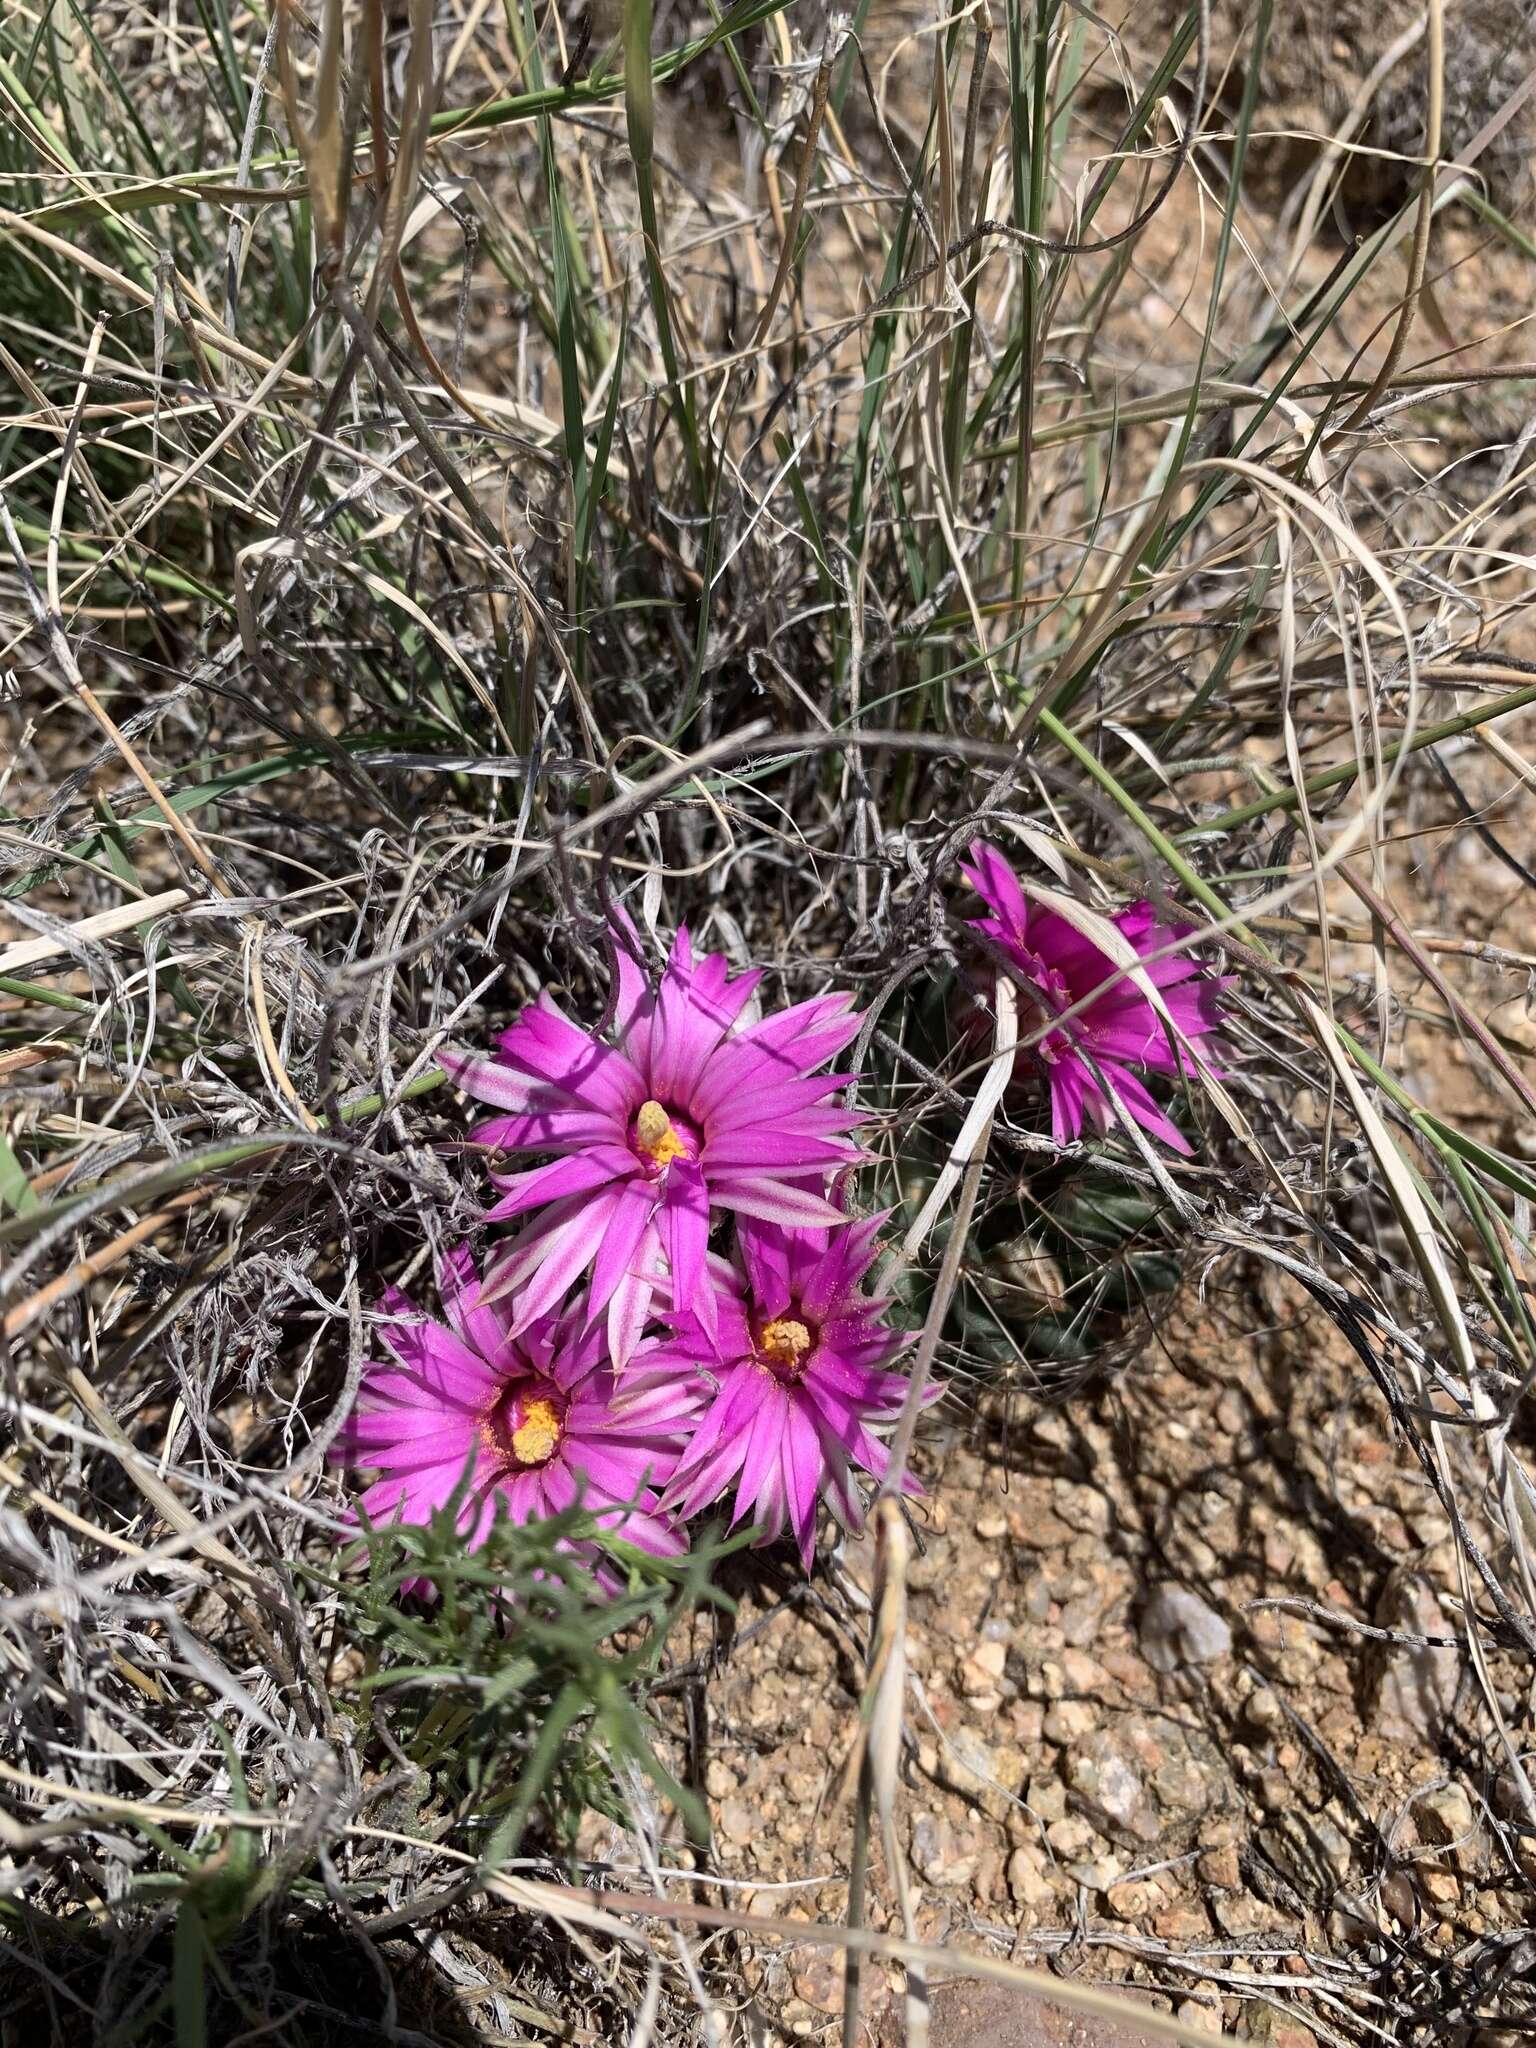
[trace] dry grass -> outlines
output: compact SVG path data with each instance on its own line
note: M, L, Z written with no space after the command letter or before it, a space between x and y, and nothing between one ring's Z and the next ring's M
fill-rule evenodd
M1239 1258L1279 1265L1346 1331L1455 1532L1466 1655L1513 1883L1530 1871L1536 1500L1530 1477L1530 955L1469 938L1415 895L1404 847L1425 795L1487 766L1471 825L1529 890L1530 344L1457 296L1469 264L1517 263L1522 234L1459 170L1402 164L1386 222L1352 248L1325 240L1332 188L1368 126L1315 151L1295 250L1244 184L1270 8L1235 55L1196 9L1166 42L1067 7L834 24L783 0L597 18L475 6L157 13L24 2L0 26L5 708L0 1140L4 1325L0 1644L7 1670L0 1869L15 2036L177 2042L724 2037L740 1956L707 1889L689 1905L650 1868L559 1893L515 1873L517 1843L542 1880L582 1805L613 1798L653 1846L664 1828L644 1723L584 1708L554 1778L536 1744L562 1686L593 1686L601 1629L548 1655L509 1721L476 1704L506 1646L419 1640L362 1568L336 1572L346 1493L324 1462L368 1352L371 1296L476 1224L478 1181L433 1058L445 1038L482 1039L545 980L601 1006L603 906L622 895L657 939L683 919L786 997L856 986L879 1155L856 1196L913 1224L961 1134L959 1194L903 1269L905 1306L954 1388L1070 1391L1135 1337L1180 1272ZM1060 1157L1026 1104L966 1126L988 1062L956 1045L946 1017L962 909L954 863L980 820L1039 877L1092 908L1175 902L1237 979L1226 1077L1190 1069L1187 1164L1134 1140ZM869 1631L871 1742L859 1828L900 1794L899 1519L885 1510L886 1596ZM637 1591L626 1676L642 1701L688 1584ZM1465 1970L1480 2022L1530 2025L1528 1969ZM1398 2038L1362 1973L1330 1989L1332 2038ZM1448 1043L1466 1049L1480 1094L1464 1117L1423 1087ZM1438 0L1416 53L1435 158L1445 42ZM425 1709L358 1681L456 1657ZM1522 1673L1513 1713L1487 1673L1495 1651Z

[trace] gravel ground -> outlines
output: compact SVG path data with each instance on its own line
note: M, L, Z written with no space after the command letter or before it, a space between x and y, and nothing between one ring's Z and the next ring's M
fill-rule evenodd
M1304 2048L1355 2026L1422 1938L1450 1959L1481 1943L1494 1957L1521 1926L1528 1900L1499 1827L1497 1758L1483 1752L1458 1651L1361 1632L1433 1637L1446 1631L1455 1567L1440 1508L1383 1427L1373 1390L1336 1330L1285 1286L1251 1277L1184 1299L1150 1351L1125 1375L1068 1408L1026 1412L995 1399L928 1462L910 1590L908 1651L913 1679L900 1840L920 1890L916 1927L923 1939L1148 1986L1151 2002L1193 2023ZM679 1739L712 1804L715 1872L732 1883L732 1902L836 1918L846 1904L844 1766L857 1724L857 1640L873 1559L862 1539L805 1596L785 1598L763 1577L747 1590L700 1715L678 1718ZM771 2037L832 2038L843 1994L836 1960L749 1960L745 1974ZM992 1995L967 2008L950 1990L935 2007L935 2041L996 2041ZM900 1978L871 1987L870 2023L894 2028ZM870 1923L900 1927L888 1879L876 1864ZM625 1861L623 1845L594 1827L585 1846Z

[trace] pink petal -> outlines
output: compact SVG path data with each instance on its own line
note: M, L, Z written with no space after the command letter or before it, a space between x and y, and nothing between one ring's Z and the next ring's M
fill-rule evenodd
M823 1471L822 1494L843 1526L852 1531L862 1525L863 1507L846 1453L831 1431L824 1426L819 1417L813 1417L822 1456Z
M1022 939L1029 927L1029 908L1012 867L1000 853L986 842L979 839L970 848L971 866L962 865L961 871L990 908Z
M670 1517L631 1508L626 1510L604 1511L599 1519L606 1530L620 1540L663 1560L675 1558L687 1554L687 1538Z
M761 1317L767 1321L781 1316L788 1307L791 1296L789 1277L789 1238L781 1227L745 1218L737 1229L737 1251L746 1275L749 1291Z
M656 1020L652 1032L652 1078L659 1094L680 1104L689 1103L714 1051L739 1014L760 976L742 977L748 986L726 990L726 964L721 956L706 956L697 970L693 968L690 937L686 928L680 928L657 994Z
M783 1462L786 1479L787 1502L790 1525L798 1544L804 1568L810 1571L814 1550L815 1510L824 1470L820 1444L812 1419L799 1402L791 1400L785 1429Z
M828 1323L836 1304L853 1295L874 1258L878 1233L890 1215L887 1211L830 1233L825 1250L811 1267L801 1275L799 1293L803 1304L819 1322Z
M426 1320L414 1321L384 1320L378 1325L379 1335L403 1367L421 1377L434 1392L473 1407L481 1404L497 1378L490 1366L446 1327Z
M558 1457L537 1472L541 1496L539 1505L542 1514L557 1514L582 1502L585 1491L582 1473L573 1470L565 1459Z
M1058 1145L1074 1143L1081 1135L1089 1102L1099 1096L1099 1090L1078 1060L1072 1058L1059 1061L1049 1069L1053 1138Z
M676 1454L651 1446L620 1447L610 1444L581 1446L572 1452L572 1459L589 1481L609 1502L633 1502L647 1486L659 1485L669 1478L676 1463Z
M507 1341L508 1319L501 1308L483 1303L481 1283L468 1244L461 1244L446 1251L439 1262L438 1277L439 1293L451 1326L473 1351L489 1361L496 1361Z
M708 1138L700 1161L712 1178L722 1173L759 1173L787 1171L802 1174L824 1171L844 1161L856 1161L860 1155L858 1148L849 1142L801 1132L783 1126L758 1125Z
M641 1077L623 1053L607 1045L572 1022L546 992L525 1009L499 1042L504 1059L593 1109L624 1121L644 1098Z
M1128 1114L1146 1131L1180 1154L1190 1155L1192 1148L1183 1135L1159 1107L1139 1079L1125 1068L1108 1061L1104 1066L1105 1079L1114 1090Z
M509 1520L520 1524L543 1517L544 1506L539 1472L535 1471L522 1471L501 1480L493 1491Z
M631 1269L642 1239L656 1212L660 1194L659 1186L638 1173L617 1191L611 1212L596 1248L588 1304L588 1317L596 1318Z
M648 1069L650 1050L650 1022L653 1000L650 982L644 963L644 951L635 926L622 907L615 905L610 912L610 950L615 986L613 1022L614 1034L641 1070Z
M438 1064L453 1083L478 1100L508 1111L523 1112L531 1107L548 1106L558 1097L546 1084L489 1057L443 1049L438 1053Z
M534 1320L551 1312L591 1261L619 1198L618 1193L600 1189L595 1195L563 1204L549 1212L548 1225L535 1240L533 1233L519 1246L535 1264L526 1283L520 1283L514 1306L513 1335L518 1334Z
M491 1151L575 1151L601 1146L626 1144L628 1127L618 1119L574 1105L564 1098L520 1114L491 1118L474 1127L470 1143Z
M650 1316L655 1292L655 1282L649 1273L643 1269L626 1274L610 1298L607 1316L607 1342L615 1371L621 1372L628 1366Z
M719 1182L712 1182L711 1191L716 1202L743 1215L789 1226L837 1225L845 1220L841 1212L824 1199L792 1184L756 1178L729 1176Z
M575 1315L566 1315L534 1326L524 1334L523 1342L532 1349L532 1338L546 1332L547 1362L539 1367L562 1391L576 1399L580 1390L599 1381L606 1385L610 1382L602 1332Z
M776 1539L783 1531L789 1507L785 1466L785 1440L781 1430L774 1443L772 1456L766 1462L750 1511L753 1522L758 1526L760 1544ZM737 1494L739 1520L744 1488Z
M678 1158L668 1169L663 1198L656 1217L670 1267L673 1298L688 1303L708 1334L715 1327L715 1303L713 1290L704 1280L709 1224L709 1202L702 1175L696 1163Z
M465 1476L465 1463L454 1465L445 1463L419 1475L413 1480L403 1480L397 1475L378 1481L362 1494L359 1505L372 1521L401 1520L424 1523L445 1506Z
M627 1148L610 1145L570 1155L517 1174L492 1176L502 1195L488 1215L499 1221L512 1219L539 1207L604 1186L618 1178L640 1174L639 1163Z
M759 1399L751 1421L741 1467L733 1525L742 1519L769 1481L776 1466L790 1402L783 1388L766 1375L760 1375Z
M387 1417L358 1417L351 1439L357 1464L384 1472L421 1471L436 1465L450 1465L456 1474L463 1470L472 1452L478 1452L477 1433L462 1425L449 1425L412 1436L402 1435L387 1428ZM386 1423L385 1429L365 1429L367 1422Z

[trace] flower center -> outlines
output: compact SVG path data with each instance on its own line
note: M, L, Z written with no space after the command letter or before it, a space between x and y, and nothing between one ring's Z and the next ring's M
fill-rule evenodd
M649 1165L658 1174L674 1159L692 1157L692 1148L688 1138L679 1131L667 1109L657 1100L647 1100L639 1107L633 1127L633 1141L636 1151Z
M1041 994L1035 1005L1044 1015L1057 1014L1069 1007L1073 999L1072 992L1064 974L1058 969L1051 967L1039 955L1025 954L1030 979Z
M1062 972L1048 965L1040 956L1026 953L1024 957L1036 994L1016 988L1019 1035L1024 1036L1051 1024L1074 1000L1073 992ZM1071 1052L1076 1024L1045 1031L1028 1050L1035 1060L1044 1065L1054 1065L1066 1053Z
M490 1416L489 1433L497 1450L520 1469L532 1469L548 1464L563 1440L565 1403L562 1396L550 1383L540 1380L507 1390Z
M759 1328L757 1345L759 1360L780 1383L796 1383L803 1377L816 1341L814 1332L806 1323L793 1316L785 1316L766 1323Z
M525 1404L523 1419L513 1431L510 1440L513 1453L523 1465L532 1466L546 1462L559 1443L563 1425L552 1403L544 1399L535 1399Z

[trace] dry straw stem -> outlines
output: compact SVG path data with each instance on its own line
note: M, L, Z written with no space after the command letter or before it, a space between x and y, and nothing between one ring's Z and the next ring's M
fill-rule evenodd
M982 1951L963 1953L883 1932L773 1918L695 1903L606 1890L593 1894L562 1885L489 1878L486 1889L596 1932L634 1936L620 1916L753 1934L769 1939L893 1961L926 1979L968 1978L997 1983L1052 2005L1130 2027L1150 2040L1167 2040L1185 2048L1205 2048L1213 2034L1114 1993L1065 1980Z
M1409 278L1401 310L1388 351L1371 382L1339 431L1353 432L1369 417L1382 393L1387 389L1406 351L1428 266L1438 167L1441 154L1445 85L1445 41L1444 0L1428 0L1426 137L1425 142L1426 165L1422 178L1409 261Z
M801 151L790 210L782 226L780 256L748 352L760 351L766 341L796 254L799 233L817 157L817 149L833 71L841 50L842 37L834 39L830 31L816 74L804 141Z
M855 1787L855 1838L849 1890L848 1927L861 1928L871 1806L878 1812L886 1866L897 1895L907 1942L916 1940L910 1884L896 1828L897 1794L905 1728L907 1607L905 1578L911 1550L901 1504L915 1433L965 1254L996 1112L1013 1072L1017 1031L1016 1003L1011 982L999 975L996 985L993 1053L948 1162L900 1251L907 1260L919 1249L939 1207L959 1178L960 1190L943 1259L910 1371L910 1380L872 1512L875 1541L875 1568L864 1695L849 1776ZM920 2048L926 2039L926 2002L922 1975L910 1961L906 2009L908 2040ZM854 2048L859 2029L861 1982L851 1951L847 1969L843 2023L844 2048Z
M179 886L85 916L69 926L67 936L44 935L14 943L0 950L0 972L9 973L70 954L79 941L99 941L125 933L185 905L191 900L187 891Z

